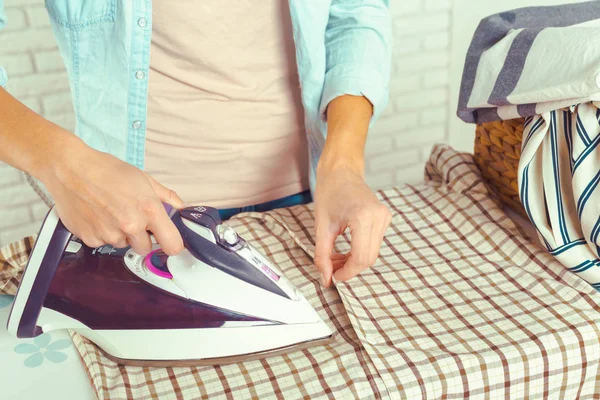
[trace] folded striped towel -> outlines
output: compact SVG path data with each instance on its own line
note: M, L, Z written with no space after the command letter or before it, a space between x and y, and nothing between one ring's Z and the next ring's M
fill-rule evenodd
M518 175L520 199L531 221L549 252L570 270L600 291L600 146L600 62L600 0L552 7L530 7L497 14L483 20L476 31L467 55L459 101L458 116L466 122L480 123L496 120L526 117Z
M477 123L537 115L571 105L600 99L600 0L555 6L522 8L489 16L480 22L467 53L459 97L458 116L466 122Z

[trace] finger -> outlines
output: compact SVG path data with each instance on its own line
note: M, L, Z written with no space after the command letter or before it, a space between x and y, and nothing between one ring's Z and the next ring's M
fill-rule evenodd
M337 271L338 270L343 267L347 260L349 256L349 254L344 254L334 253L331 258L333 267L333 272Z
M72 210L72 213L68 214L63 212L59 205L57 209L61 220L64 225L75 237L79 239L87 246L91 248L96 248L106 244L101 235L96 233L100 231L91 223L94 221L92 217L88 218L80 210L76 209ZM77 215L77 212L84 217L71 219L71 215Z
M334 274L335 281L345 281L355 276L370 266L372 259L377 258L373 256L373 249L371 245L371 241L372 223L363 220L358 222L357 227L352 230L351 241L351 250L350 255L343 267L337 270Z
M116 248L125 248L129 246L128 242L125 236L121 236L118 240L114 240L109 243L111 245Z
M78 234L77 237L87 246L91 248L96 248L101 246L105 244L101 239L94 235L88 235L84 234L80 236Z
M386 209L388 208L383 208L379 214L373 226L371 237L371 248L370 253L373 257L370 267L374 264L379 256L382 244L387 230L391 222L391 213Z
M150 236L146 231L133 235L129 235L127 238L128 243L135 252L140 255L145 255L149 253L152 249L152 245Z
M159 198L163 203L167 203L176 208L179 209L184 207L184 203L182 199L178 196L176 192L172 190L167 188L158 182L154 179L152 177L148 176L150 182L155 192Z
M103 244L107 244L112 246L116 248L125 247L128 245L125 239L125 235L121 232L117 230L111 229L105 229L103 230L97 231L96 237L98 237L102 240Z
M152 219L149 221L148 228L153 234L164 252L168 255L175 255L183 249L183 242L179 232L162 207L162 206L153 213Z
M112 246L116 248L123 248L127 246L126 234L118 228L117 224L112 222L115 218L111 219L107 217L105 218L100 218L95 221L95 226L96 236L100 238L103 242L103 244L107 244Z
M370 257L370 262L367 268L372 267L376 262L380 252L382 241L383 243L383 237L385 232L385 228L383 224L386 221L380 222L374 224L371 233L371 242L369 251Z
M386 233L391 223L392 216L390 212L386 209L384 215L380 220L380 226L377 237L378 237L378 253Z
M385 235L385 233L389 227L391 223L392 219L392 214L387 207L384 206L383 210L383 214L384 216L382 219L384 223L383 224L383 235Z
M321 220L316 222L316 234L315 257L315 265L322 275L323 285L328 288L331 283L331 278L333 271L333 266L331 258L333 250L334 242L337 236L328 219L324 218Z
M340 260L344 260L345 261L349 257L349 253L333 253L331 256L332 261Z

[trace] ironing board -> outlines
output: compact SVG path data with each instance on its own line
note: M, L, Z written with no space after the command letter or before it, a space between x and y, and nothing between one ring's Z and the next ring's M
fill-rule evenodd
M393 219L376 265L349 282L336 284L336 289L323 289L311 261L314 250L312 205L242 215L229 222L279 266L336 332L335 343L268 359L212 368L148 368L119 366L106 359L93 344L75 334L70 334L98 399L158 398L163 399L302 398L427 399L436 398L565 398L592 399L600 390L600 294L565 268L524 233L501 209L482 180L470 155L458 153L446 146L435 146L426 167L426 184L385 190L377 194L393 210ZM18 282L18 272L27 258L28 239L1 251L7 262L0 264L0 291L13 292ZM337 251L349 251L349 236L342 236L336 244Z
M0 398L7 399L84 400L96 399L96 395L91 386L87 375L81 364L80 358L67 331L54 332L36 340L22 341L9 336L5 328L9 313L12 296L0 295L0 383L1 391ZM48 358L48 347L55 349Z

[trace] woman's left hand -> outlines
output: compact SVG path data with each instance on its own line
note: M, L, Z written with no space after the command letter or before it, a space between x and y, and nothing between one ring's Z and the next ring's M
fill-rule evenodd
M323 286L330 287L333 276L336 281L345 281L357 275L374 264L378 257L383 238L391 220L391 214L387 207L380 202L364 180L361 170L348 165L325 166L320 165L317 174L317 181L315 193L315 222L316 238L315 261L316 266L323 276ZM346 254L339 254L334 252L334 243L337 237L344 232L348 227L351 235L351 251Z

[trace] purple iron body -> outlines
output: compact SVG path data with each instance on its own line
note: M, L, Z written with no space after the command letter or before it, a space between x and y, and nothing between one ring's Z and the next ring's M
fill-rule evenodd
M108 245L97 248L87 247L64 227L53 207L48 214L38 236L9 316L8 332L19 338L29 338L54 329L72 329L96 343L107 356L127 364L148 363L155 365L185 361L200 365L205 359L212 363L226 363L228 359L251 354L257 355L329 338L332 332L302 295L281 272L231 228L222 223L217 210L207 207L192 207L181 210L167 210L183 238L185 250L176 256L169 257L155 244L152 252L143 257L128 248L118 249Z

